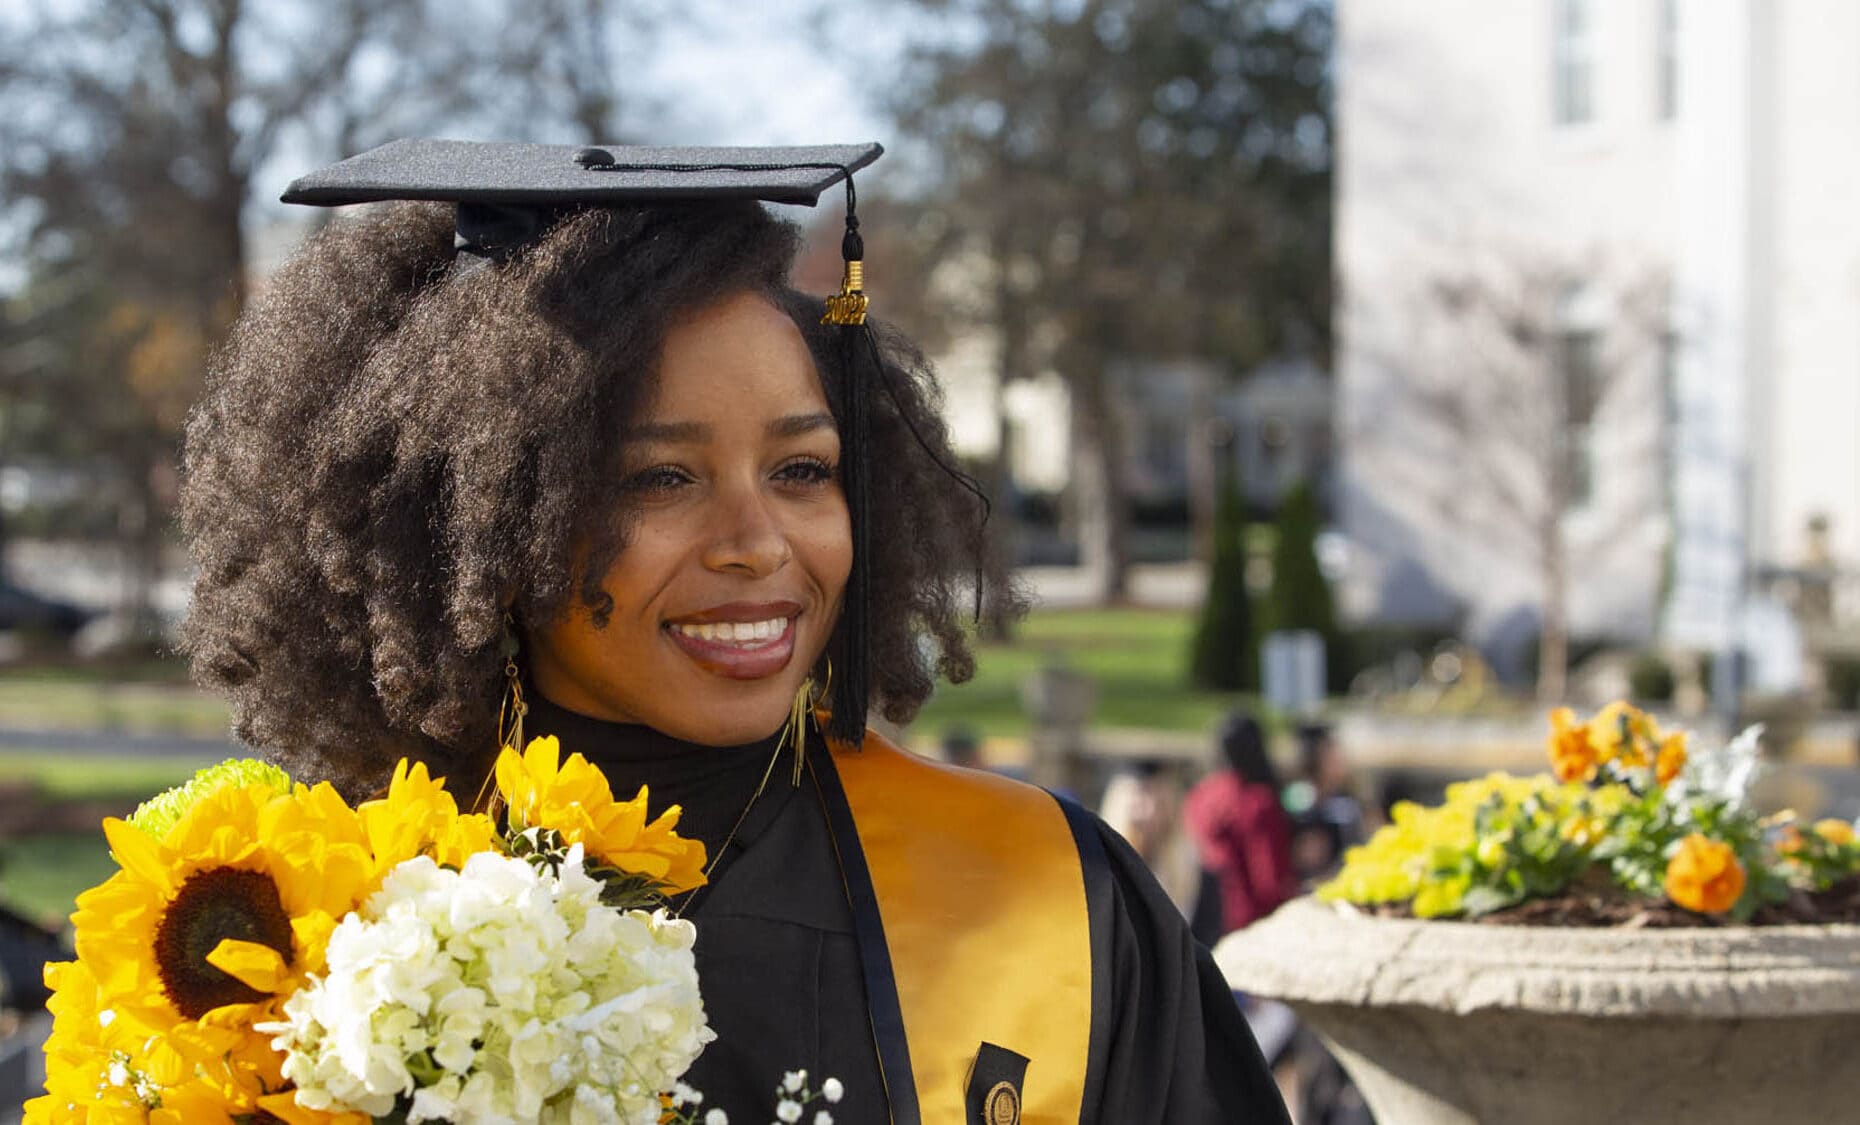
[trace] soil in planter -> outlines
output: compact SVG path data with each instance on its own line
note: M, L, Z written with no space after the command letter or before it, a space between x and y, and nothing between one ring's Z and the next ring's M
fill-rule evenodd
M1492 925L1648 928L1714 927L1739 925L1727 916L1697 914L1668 902L1652 903L1615 892L1582 889L1552 897L1535 899L1467 921ZM1847 923L1860 925L1860 876L1851 876L1822 892L1793 891L1786 902L1764 907L1751 916L1749 926ZM1364 908L1368 913L1390 917L1413 917L1408 902Z

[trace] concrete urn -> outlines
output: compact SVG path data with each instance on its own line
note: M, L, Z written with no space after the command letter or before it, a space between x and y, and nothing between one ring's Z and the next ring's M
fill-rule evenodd
M1860 1122L1860 925L1663 929L1526 927L1378 918L1302 898L1218 944L1214 957L1235 990L1283 1001L1327 1040L1359 1087L1380 1125L1610 1125L1615 1122L1735 1125L1789 1121Z

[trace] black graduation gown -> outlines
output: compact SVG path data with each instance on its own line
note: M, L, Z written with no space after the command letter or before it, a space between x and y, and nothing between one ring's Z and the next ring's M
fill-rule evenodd
M538 699L527 723L529 736L558 735L563 755L581 753L605 771L617 796L626 799L647 784L653 814L674 803L684 808L679 832L704 840L711 855L738 826L709 883L678 903L697 928L696 958L708 1018L717 1036L685 1078L734 1121L757 1121L772 1113L783 1072L805 1068L814 1087L831 1075L847 1090L840 1104L808 1108L829 1108L839 1125L876 1125L892 1120L870 1021L860 946L820 795L807 778L797 789L785 751L761 797L749 803L770 761L776 738L742 747L714 748L684 743L645 728L591 720ZM1108 946L1110 1012L1094 1015L1108 1042L1086 1077L1084 1121L1110 1125L1219 1122L1283 1124L1289 1120L1266 1066L1221 974L1132 848L1094 816L1072 810L1102 842L1106 873L1092 898L1093 925ZM823 752L816 735L809 751Z

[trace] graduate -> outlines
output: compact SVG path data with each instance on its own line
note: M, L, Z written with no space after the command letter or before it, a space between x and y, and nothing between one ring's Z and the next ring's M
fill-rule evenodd
M330 779L353 800L380 788L400 756L427 761L464 803L480 793L498 748L548 734L599 766L621 797L648 786L653 811L680 806L680 832L706 843L708 883L668 904L697 925L697 970L716 1035L686 1079L734 1116L756 1110L787 1069L840 1080L839 1123L1286 1122L1285 1110L1223 979L1136 855L1095 818L1043 789L914 757L865 727L869 713L908 722L938 676L966 680L984 505L954 466L929 365L908 341L869 318L852 176L880 154L876 144L794 149L665 149L398 141L301 179L284 198L313 205L384 204L326 226L256 296L218 359L187 433L182 521L199 571L184 640L198 678L230 697L239 736L305 780ZM764 204L812 204L829 188L846 191L845 284L824 300L789 288L800 234Z

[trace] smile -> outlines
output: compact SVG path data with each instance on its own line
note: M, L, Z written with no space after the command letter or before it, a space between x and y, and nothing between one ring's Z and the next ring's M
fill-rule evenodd
M718 607L664 624L665 635L688 657L706 672L736 680L756 680L781 673L795 655L796 621L801 614L801 606L791 602L752 604L737 603Z

